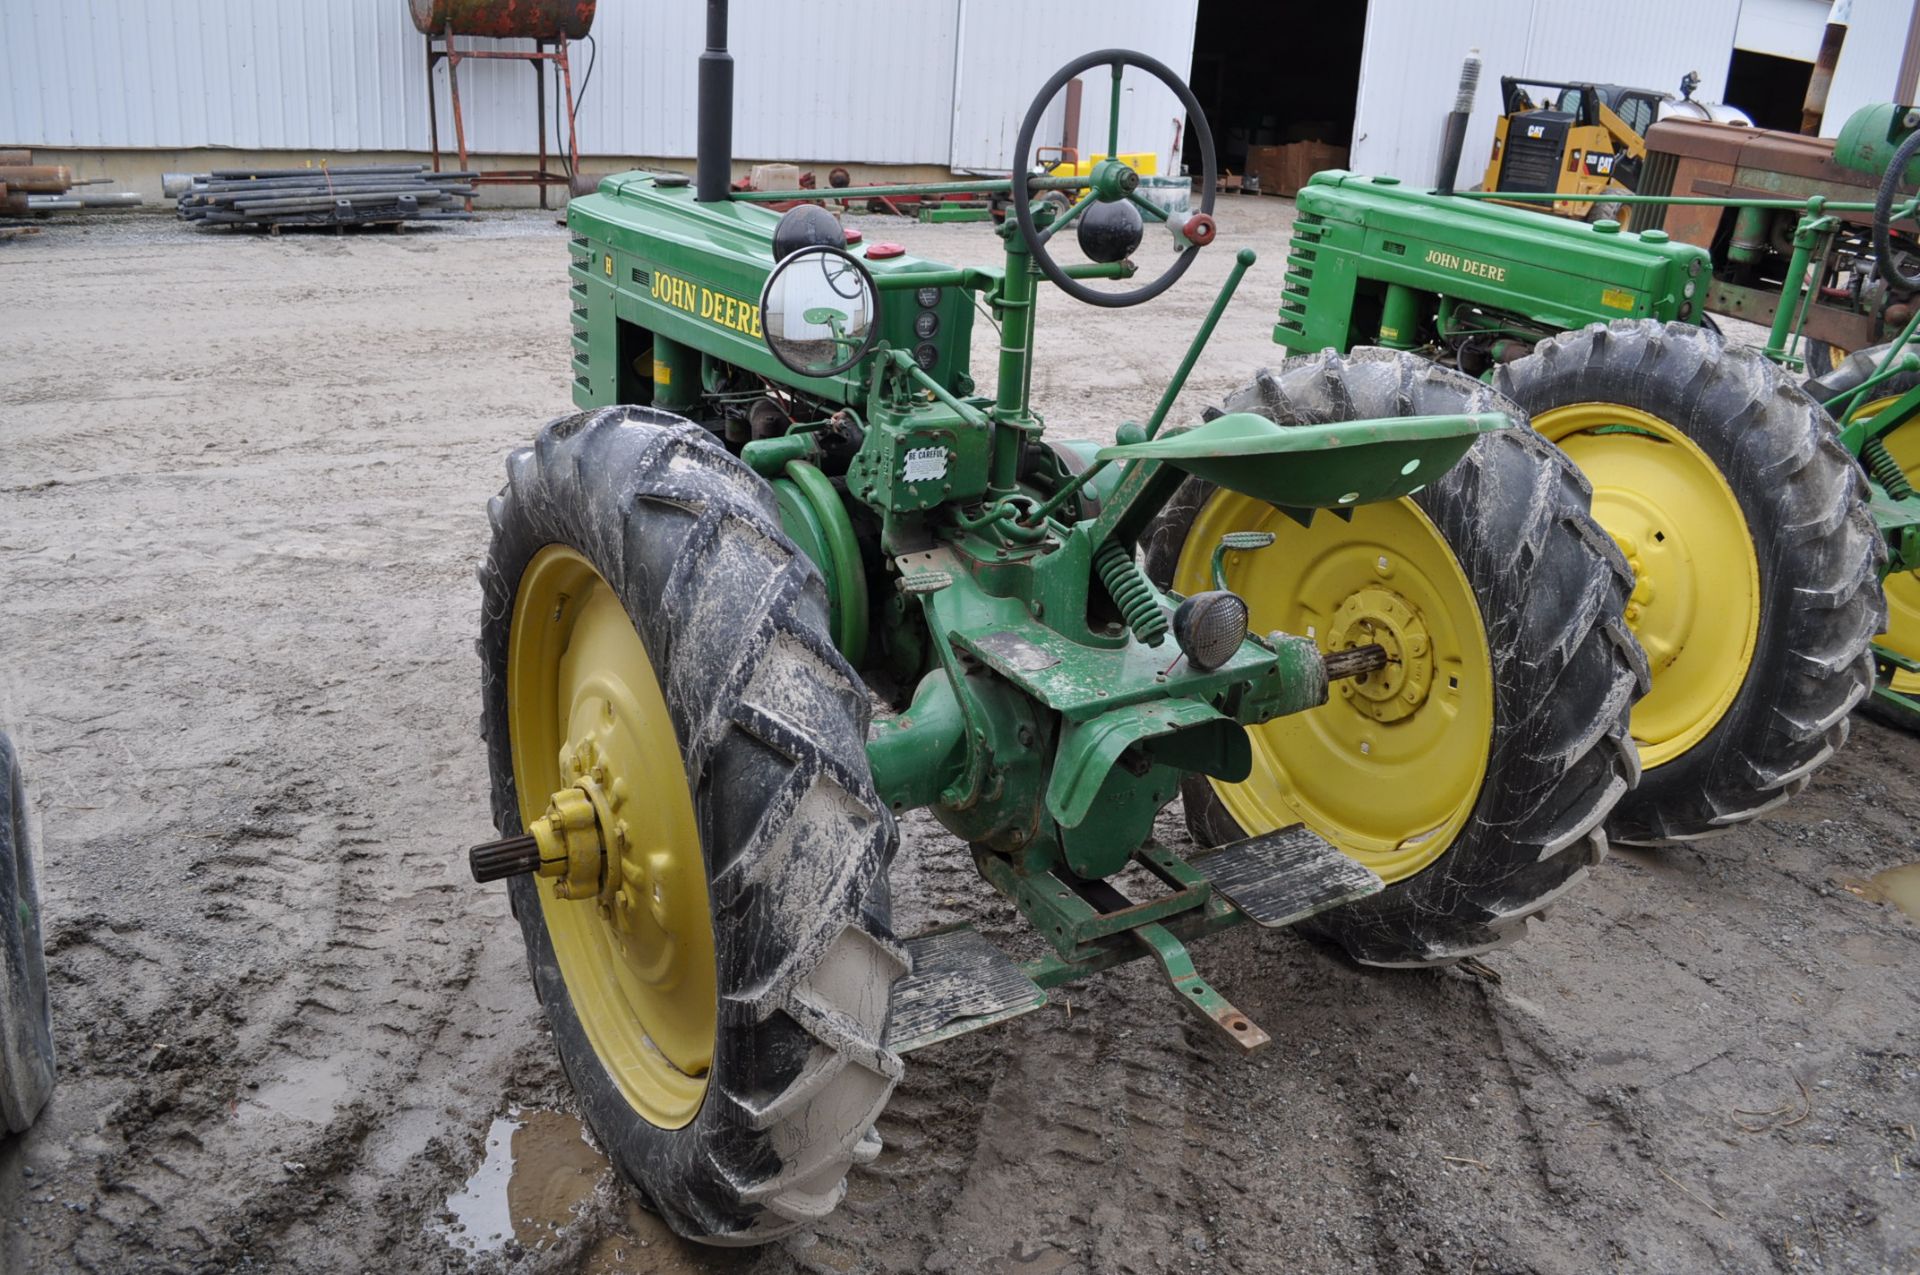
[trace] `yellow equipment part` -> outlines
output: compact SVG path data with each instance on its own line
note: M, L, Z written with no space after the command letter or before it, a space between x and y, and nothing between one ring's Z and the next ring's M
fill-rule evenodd
M1603 102L1597 103L1600 125L1570 125L1558 163L1557 193L1568 197L1549 204L1529 201L1492 201L1578 219L1587 218L1595 202L1625 190L1614 178L1610 162L1605 172L1589 172L1588 156L1616 157L1623 150L1631 159L1645 159L1645 141L1613 110ZM1526 114L1503 115L1496 120L1494 141L1481 189L1499 191L1510 128L1517 123L1524 128ZM1622 209L1619 218L1624 228L1630 223L1631 209Z
M1140 176L1157 176L1157 152L1122 152L1116 157ZM1107 158L1106 154L1096 153L1085 160L1069 165L1064 165L1054 170L1052 175L1084 177L1090 176L1095 165Z
M1589 401L1534 414L1533 427L1567 453L1594 487L1592 514L1627 556L1637 580L1625 616L1646 653L1652 675L1652 689L1632 709L1631 730L1647 770L1685 754L1716 727L1744 684L1755 651L1760 615L1759 565L1744 514L1730 486L1712 460L1680 430L1650 413L1617 404Z
M1889 615L1887 631L1880 640L1885 647L1910 658L1920 659L1920 573L1901 572L1888 575L1884 583ZM1920 419L1903 424L1884 439L1889 451L1911 482L1920 485ZM1903 694L1920 695L1920 675L1901 670L1894 673L1890 688ZM1898 396L1890 396L1868 403L1856 415L1857 419L1868 418L1892 405Z
M1202 507L1188 532L1174 572L1173 589L1187 595L1211 588L1211 550L1230 531L1267 531L1277 538L1266 550L1225 554L1226 585L1249 603L1253 631L1281 630L1314 638L1329 652L1377 642L1389 651L1387 669L1336 684L1327 705L1251 728L1253 771L1242 783L1211 782L1230 815L1251 835L1302 821L1390 883L1412 876L1441 858L1472 813L1486 776L1493 721L1493 686L1488 644L1475 595L1444 537L1418 506L1408 499L1358 506L1349 522L1323 512L1306 528L1265 502L1220 489Z
M594 890L536 878L542 912L573 1008L600 1061L636 1112L659 1128L681 1128L694 1118L705 1096L716 1034L716 968L706 869L681 749L652 660L616 594L584 556L558 543L540 550L521 577L510 629L508 660L508 722L522 826L531 828L550 806L573 808L582 792L592 803L604 866Z

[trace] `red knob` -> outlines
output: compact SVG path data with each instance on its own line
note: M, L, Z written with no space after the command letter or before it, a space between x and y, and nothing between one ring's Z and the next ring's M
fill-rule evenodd
M1207 213L1198 213L1189 218L1182 227L1182 233L1194 246L1204 246L1212 242L1216 233L1216 225L1214 219Z

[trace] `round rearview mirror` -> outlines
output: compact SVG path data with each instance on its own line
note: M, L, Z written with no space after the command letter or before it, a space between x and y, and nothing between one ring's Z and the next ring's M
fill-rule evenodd
M781 261L766 282L760 301L762 334L769 348L783 366L804 377L829 377L848 371L870 352L880 335L879 292L865 265L842 248L816 244L796 251Z

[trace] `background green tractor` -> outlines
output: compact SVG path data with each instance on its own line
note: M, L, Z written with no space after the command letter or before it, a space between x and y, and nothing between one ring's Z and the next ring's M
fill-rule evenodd
M1239 923L1309 926L1364 961L1444 963L1506 942L1604 853L1603 820L1637 773L1625 721L1646 669L1625 624L1627 563L1591 520L1579 475L1490 387L1413 355L1380 350L1288 360L1187 431L1161 427L1253 254L1244 251L1173 381L1141 422L1117 422L1110 446L1050 444L1027 395L1042 280L1084 303L1132 306L1169 287L1213 237L1214 156L1201 108L1169 69L1133 52L1094 52L1052 76L1023 120L1011 179L842 192L1007 194L1004 265L959 268L847 243L821 208L762 209L807 192L730 193L726 6L713 2L702 60L698 179L624 173L570 205L577 412L510 457L482 577L484 700L498 839L471 852L477 880L505 879L560 1056L599 1143L675 1229L705 1241L754 1244L820 1218L840 1200L849 1166L878 1153L874 1122L912 1050L1039 1008L1051 987L1150 955L1178 998L1242 1050L1267 1040L1196 968L1186 944ZM1124 75L1155 77L1182 100L1203 157L1195 214L1170 216L1136 194L1133 170L1107 159L1082 176L1037 176L1026 167L1050 102L1076 76L1111 90L1106 154L1117 156ZM1042 955L1017 963L965 925L903 939L893 932L888 876L900 812L927 808L1044 941ZM1191 858L1152 835L1162 807L1213 782L1233 788L1231 845ZM976 299L1000 329L992 394L976 393L968 333ZM1140 565L1140 548L1192 567L1176 592L1154 586ZM1259 612L1217 581L1251 570L1273 584ZM1201 483L1235 503L1195 517ZM1169 261L1150 282L1137 280L1133 255Z
M1585 225L1482 202L1482 193L1425 193L1388 178L1327 172L1303 189L1274 340L1297 352L1371 344L1429 354L1489 381L1576 462L1594 487L1593 512L1631 562L1637 583L1626 616L1647 655L1654 683L1632 717L1645 775L1608 823L1614 838L1652 843L1709 835L1759 815L1796 793L1847 738L1849 711L1865 698L1910 716L1918 707L1904 683L1920 650L1920 607L1895 609L1893 631L1874 645L1889 620L1880 578L1891 569L1901 593L1919 559L1912 543L1920 512L1898 452L1920 465L1920 395L1904 399L1920 360L1901 354L1911 331L1831 384L1797 382L1796 340L1844 206L1818 200L1772 202L1802 210L1770 341L1763 351L1723 343L1703 307L1713 270L1709 252L1652 229L1627 234L1612 220ZM1623 204L1748 206L1739 200L1620 195ZM1881 219L1909 216L1883 188Z

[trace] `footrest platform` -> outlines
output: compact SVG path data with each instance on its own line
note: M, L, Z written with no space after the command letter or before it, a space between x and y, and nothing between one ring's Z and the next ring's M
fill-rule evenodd
M1384 884L1374 872L1344 854L1304 825L1295 825L1227 845L1216 852L1190 860L1192 867L1209 880L1215 889L1247 917L1265 928L1286 927L1317 913L1380 891Z
M961 925L932 931L905 941L913 965L912 972L895 984L888 1046L896 1052L904 1053L1010 1019L1043 1007L1049 996L1006 954L969 926Z

